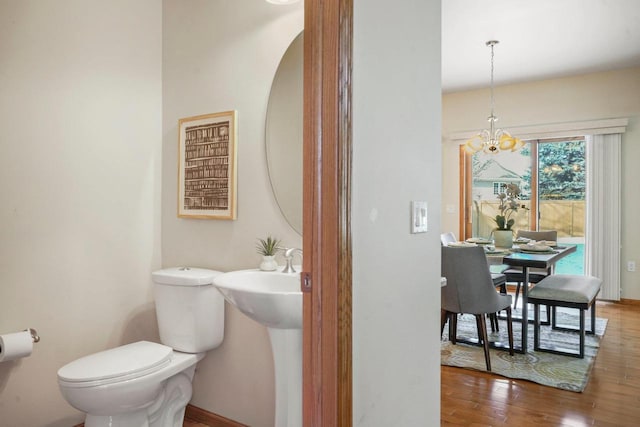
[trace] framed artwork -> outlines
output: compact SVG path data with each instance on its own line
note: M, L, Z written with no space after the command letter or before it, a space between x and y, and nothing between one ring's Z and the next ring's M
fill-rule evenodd
M227 111L223 112L180 119L178 125L179 144L178 185L178 217L212 219L236 220L237 134L237 111Z

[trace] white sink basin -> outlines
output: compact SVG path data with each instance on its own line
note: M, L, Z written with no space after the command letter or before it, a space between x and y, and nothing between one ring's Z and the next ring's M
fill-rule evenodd
M300 273L283 273L279 271L268 272L254 269L229 272L218 276L214 280L214 284L224 296L227 301L235 306L243 313L252 319L270 328L285 329L302 329L302 293L300 289ZM300 270L298 265L295 270Z

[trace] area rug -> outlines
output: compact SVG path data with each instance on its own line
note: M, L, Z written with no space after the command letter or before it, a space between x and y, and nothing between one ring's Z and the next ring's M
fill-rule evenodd
M600 345L600 341L606 330L607 319L596 318L596 335L586 335L584 359L542 352L533 352L533 325L529 325L528 350L526 354L517 354L510 356L509 351L490 349L492 373L514 379L521 379L556 388L577 392L582 392L588 383L589 375ZM453 346L448 339L448 327L446 326L441 344L441 365L486 371L483 347L459 343ZM555 345L574 350L578 349L579 337L578 333L551 330L551 326L541 326L541 342L543 346ZM477 339L477 330L474 316L465 314L458 317L458 339ZM579 323L578 311L566 312L558 309L558 324L576 327ZM489 341L508 343L508 339L506 321L499 321L500 331L494 334L488 331ZM521 323L513 321L515 346L517 346L520 338ZM587 311L587 328L590 324L589 315ZM547 318L543 311L541 319ZM520 314L515 310L514 315Z

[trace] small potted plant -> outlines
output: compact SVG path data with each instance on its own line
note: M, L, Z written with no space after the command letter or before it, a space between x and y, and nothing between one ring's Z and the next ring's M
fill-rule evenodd
M498 209L500 213L495 216L494 220L497 226L493 233L495 246L509 248L513 245L513 232L512 228L515 223L515 218L511 218L518 210L518 208L527 209L525 205L519 205L520 189L518 185L513 183L506 184L504 192L498 194L499 204Z
M259 237L256 247L258 253L262 255L263 259L260 265L260 269L266 271L272 271L277 269L278 265L275 259L275 254L280 248L280 240L275 238L269 235L266 239L260 239Z

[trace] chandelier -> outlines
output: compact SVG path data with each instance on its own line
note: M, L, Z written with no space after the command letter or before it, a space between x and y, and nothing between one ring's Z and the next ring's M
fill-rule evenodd
M482 151L481 152L495 154L501 151L510 150L515 151L521 148L525 144L521 140L512 136L507 132L502 129L496 128L495 124L498 119L494 113L494 46L499 43L497 40L486 41L486 45L490 47L491 51L491 69L490 92L491 115L487 119L489 123L489 129L484 129L479 133L467 141L464 146L465 151L471 154Z

